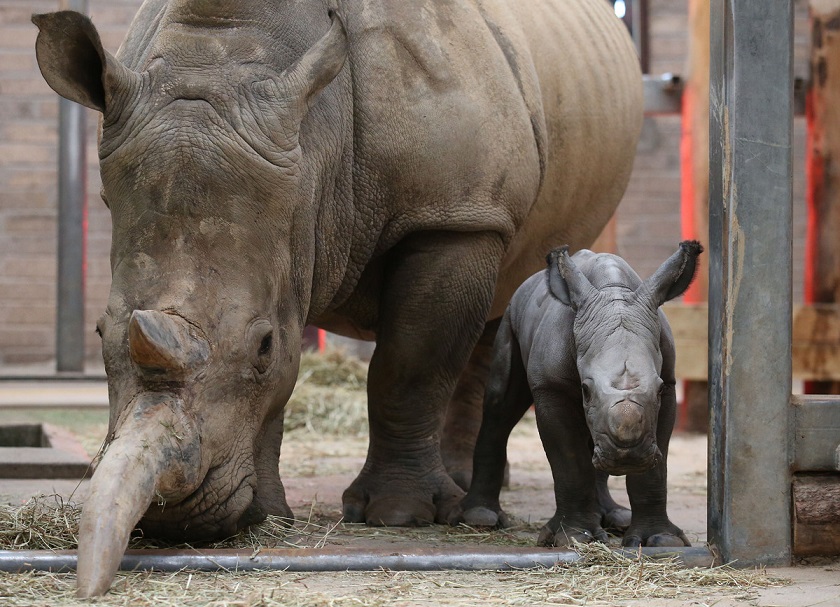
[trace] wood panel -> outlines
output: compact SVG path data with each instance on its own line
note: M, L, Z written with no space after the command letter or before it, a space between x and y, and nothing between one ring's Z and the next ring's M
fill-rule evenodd
M793 483L794 518L793 527L793 552L799 556L834 555L840 554L840 474L824 474L818 475L808 474L795 476Z
M840 305L833 304L794 305L793 322L792 365L794 378L805 380L831 380L840 381ZM675 337L677 357L677 375L678 379L706 380L708 370L708 310L706 304L665 304L664 309ZM755 356L774 356L772 352L756 352Z

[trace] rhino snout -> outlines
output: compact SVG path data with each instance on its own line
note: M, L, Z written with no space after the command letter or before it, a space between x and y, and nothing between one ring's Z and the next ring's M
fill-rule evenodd
M626 399L612 405L608 411L607 427L611 438L618 447L631 447L639 443L645 437L645 419L643 407L634 402Z
M632 448L619 448L605 440L605 443L595 443L592 461L593 466L598 470L606 472L611 475L618 476L642 472L651 468L662 460L662 455L655 441L651 441Z

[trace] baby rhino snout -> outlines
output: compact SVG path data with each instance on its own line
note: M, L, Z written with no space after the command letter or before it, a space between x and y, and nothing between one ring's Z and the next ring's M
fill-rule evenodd
M623 400L612 405L608 412L608 427L611 437L617 446L628 447L635 445L643 438L645 428L643 410L641 406L629 400Z

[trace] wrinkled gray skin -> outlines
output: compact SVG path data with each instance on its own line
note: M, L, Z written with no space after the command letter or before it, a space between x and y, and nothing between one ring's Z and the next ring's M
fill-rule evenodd
M369 371L370 449L363 469L344 495L345 520L406 526L444 520L460 498L471 473L471 458L495 326L516 286L539 267L548 242L589 246L613 212L628 179L642 116L641 79L632 43L607 3L589 0L343 0L331 18L326 0L149 0L142 6L116 56L106 52L92 23L74 12L36 16L38 63L47 82L61 95L101 112L100 163L104 198L113 215L112 288L106 312L99 323L111 399L110 445L94 477L80 532L79 593L86 596L106 591L135 522L148 534L197 540L230 534L271 514L291 516L278 472L284 406L296 382L302 329L307 323L378 342Z
M553 472L556 512L539 533L539 545L566 546L576 541L607 540L604 527L624 530L623 546L674 546L690 545L681 530L669 521L666 510L667 450L676 412L674 343L670 328L659 306L683 293L693 279L701 246L696 241L683 241L676 252L645 282L618 256L582 250L569 258L566 246L549 254L547 270L533 275L516 291L504 316L495 343L495 356L485 395L483 419L475 450L473 483L461 504L451 515L451 521L478 526L507 525L509 521L499 504L508 434L533 402L540 436ZM632 514L612 500L606 486L607 475L626 475Z

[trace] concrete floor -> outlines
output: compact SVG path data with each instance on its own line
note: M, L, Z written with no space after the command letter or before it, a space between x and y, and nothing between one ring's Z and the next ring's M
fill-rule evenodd
M759 590L758 597L749 599L710 597L710 603L664 600L644 601L645 607L675 607L679 605L753 606L762 607L840 607L840 559L811 559L792 567L773 569L771 574L792 580L789 586ZM97 411L95 415L107 420L107 391L104 382L74 381L0 381L0 424L12 419L24 420L46 410ZM697 435L676 435L673 440L669 462L669 512L673 521L684 529L694 545L703 545L706 539L705 478L706 439ZM520 480L503 497L503 505L522 519L543 520L552 513L551 479L535 431L526 430L511 439L512 475ZM355 474L352 470L364 457L363 441L349 459L345 453L337 474L296 476L284 473L289 503L296 512L317 500L320 505L340 512L340 494ZM0 501L10 504L21 504L31 496L42 493L56 493L84 502L87 481L60 479L0 479ZM313 450L313 445L288 438L284 445L284 458L304 457ZM619 481L612 487L619 502L622 489Z

